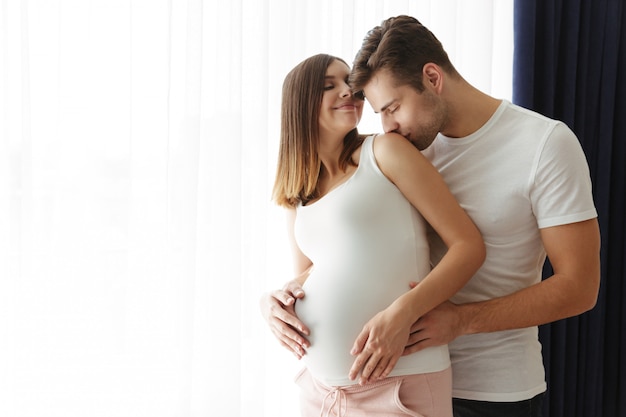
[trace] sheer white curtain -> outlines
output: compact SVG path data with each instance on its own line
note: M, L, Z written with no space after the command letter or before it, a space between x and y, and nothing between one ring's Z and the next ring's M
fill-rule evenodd
M512 0L405 1L267 0L216 1L186 0L0 0L0 415L33 417L293 416L297 393L291 379L299 364L272 339L258 313L258 295L287 281L292 267L285 247L282 214L269 200L277 148L281 82L289 69L309 55L323 51L352 60L366 31L388 16L411 13L432 29L443 42L456 66L474 85L496 96L510 98L512 46ZM380 131L379 123L367 105L361 131Z

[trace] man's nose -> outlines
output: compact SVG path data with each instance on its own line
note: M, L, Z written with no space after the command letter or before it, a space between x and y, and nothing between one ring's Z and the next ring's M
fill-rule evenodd
M382 121L383 129L385 133L396 132L399 126L398 125L392 118L383 116Z

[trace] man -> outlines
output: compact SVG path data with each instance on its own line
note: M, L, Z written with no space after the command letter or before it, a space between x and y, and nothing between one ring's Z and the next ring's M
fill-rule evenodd
M464 288L450 300L420 318L411 329L405 355L435 345L449 344L453 368L454 417L539 416L546 386L537 326L585 312L596 304L600 277L599 232L586 159L574 134L564 124L489 96L470 85L454 68L441 44L431 32L412 17L399 16L388 19L368 33L355 60L350 80L353 90L363 93L375 112L380 114L385 132L398 132L412 142L437 167L455 196L482 232L488 255L483 266ZM293 315L294 299L304 297L303 289L289 282L284 289L265 296L261 303L263 314L278 340L300 358L306 351L308 328ZM379 370L365 371L364 365L373 354L383 356L396 347L386 345L370 335L374 343L359 336L355 342L353 373L367 372L370 380L384 376ZM430 242L432 263L437 263L447 248L434 234ZM541 272L546 253L555 273L542 282Z

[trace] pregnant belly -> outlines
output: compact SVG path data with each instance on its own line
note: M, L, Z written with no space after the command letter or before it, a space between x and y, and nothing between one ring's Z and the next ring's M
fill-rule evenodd
M394 282L378 274L375 279L369 279L361 274L328 274L318 269L310 275L304 286L305 296L295 304L296 315L312 330L309 338L311 345L303 359L312 375L330 385L347 385L355 383L347 378L354 359L350 352L356 338L364 326L374 315L388 306L400 295L408 290L407 282Z

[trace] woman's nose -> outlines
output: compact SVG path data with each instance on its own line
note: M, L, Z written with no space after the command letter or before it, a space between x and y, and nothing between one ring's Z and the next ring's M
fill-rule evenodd
M348 87L349 88L344 88L344 89L341 93L341 97L343 98L347 98L352 96L352 92L350 88Z

